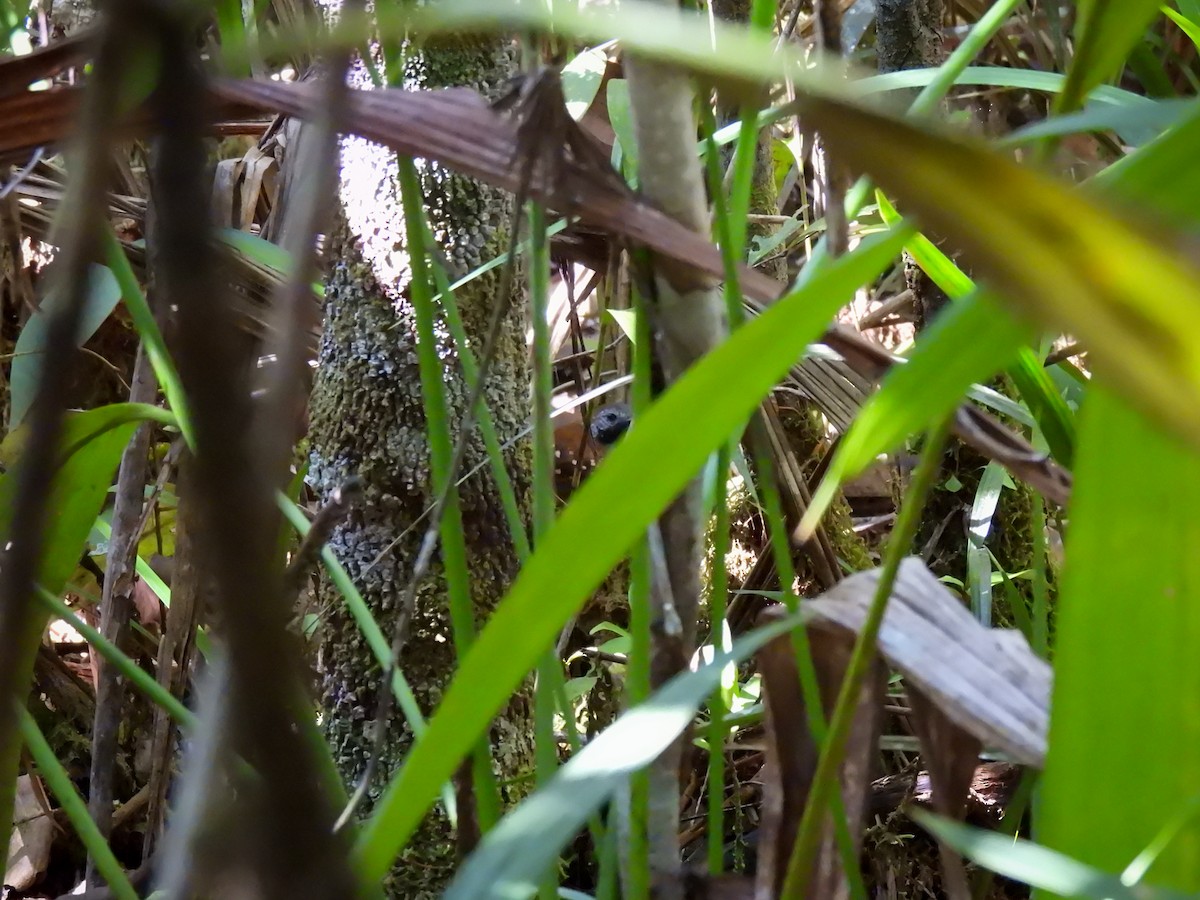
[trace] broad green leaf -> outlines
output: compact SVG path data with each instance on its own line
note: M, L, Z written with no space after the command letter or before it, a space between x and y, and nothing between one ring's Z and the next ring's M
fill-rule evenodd
M33 402L41 369L45 361L45 349L48 327L52 314L62 304L64 296L60 290L49 291L42 301L39 309L32 314L22 329L14 348L10 384L11 394L10 429L17 427L23 420ZM120 291L112 272L106 267L94 265L88 269L88 286L84 296L84 305L74 339L77 345L82 345L92 336L111 313L120 297ZM65 365L66 360L55 360L50 364Z
M573 119L580 120L592 104L602 82L607 65L607 53L603 47L591 47L576 55L561 71L562 87L567 110Z
M1093 88L1117 75L1129 52L1142 37L1146 28L1158 12L1159 0L1080 0L1077 4L1074 56L1068 74L1067 83L1058 99L1058 111L1068 111L1078 108Z
M809 119L818 127L835 153L852 166L867 172L933 231L950 237L968 263L1017 309L1046 325L1075 335L1088 346L1092 363L1114 386L1177 432L1200 446L1200 345L1180 323L1200 315L1200 270L1177 248L1174 236L1042 174L1025 168L978 145L927 132L848 104L809 97L804 106Z
M1065 897L1081 897L1108 900L1143 900L1147 897L1168 897L1165 893L1135 892L1116 876L1085 864L1073 858L1032 842L969 826L914 808L910 813L920 825L940 840L981 866L1004 876Z
M422 818L441 785L451 777L462 758L571 615L721 443L741 424L855 288L871 280L895 257L907 233L874 236L830 266L804 288L787 295L705 357L666 392L615 447L570 502L484 628L446 692L425 736L419 740L384 794L356 845L357 869L368 882L383 876Z
M444 900L474 900L478 898L520 898L535 894L540 877L555 863L562 848L579 832L592 814L628 781L629 775L649 764L687 728L703 701L721 687L723 673L734 663L743 661L773 638L785 634L803 620L798 614L747 635L731 649L695 671L676 676L649 699L622 715L557 772L553 779L513 810L486 836L446 892Z
M1200 452L1173 439L1101 383L1092 384L1082 410L1080 447L1057 613L1057 640L1049 749L1041 796L1038 837L1046 845L1101 869L1118 870L1126 866L1200 791L1200 555L1200 519L1194 514L1200 499ZM1152 882L1183 890L1200 892L1200 824L1193 817L1148 872ZM1120 781L1138 772L1137 791L1127 791Z

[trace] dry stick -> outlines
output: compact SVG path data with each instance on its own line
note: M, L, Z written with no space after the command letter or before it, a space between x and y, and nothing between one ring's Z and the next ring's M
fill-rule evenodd
M209 225L204 116L205 87L191 22L151 3L137 7L142 20L156 26L162 62L171 75L159 81L152 107L161 136L154 170L161 245L157 285L178 310L178 364L190 398L197 445L194 460L197 510L204 530L198 536L199 564L213 576L219 621L229 666L228 725L219 736L256 768L258 778L237 794L236 835L226 834L222 849L228 857L216 862L191 860L191 869L216 876L232 854L265 897L339 898L354 895L357 887L348 863L345 842L331 835L334 812L330 786L304 723L311 716L302 686L298 648L286 631L287 614L276 557L279 516L273 497L279 474L255 450L252 401L233 310L217 279L218 265Z
M448 478L435 498L428 516L429 522L401 600L400 612L393 635L388 664L381 678L376 709L371 728L371 748L364 771L352 796L338 818L334 828L339 830L345 827L365 798L376 771L394 701L390 686L408 635L408 630L414 613L417 590L428 573L438 542L442 517L451 493L458 483L454 476L463 464L468 440L474 428L475 408L481 401L497 350L508 307L524 206L532 179L542 154L551 152L549 144L539 144L535 135L533 144L519 144L518 153L525 149L526 163L516 195L507 251L507 262L502 271L499 289L478 365L477 377L464 409L452 453ZM402 534L381 551L371 565L375 565L401 541ZM538 89L535 82L530 94L520 90L531 81L523 81L517 89L522 95L512 97L522 103ZM423 234L418 252L426 252Z
M61 249L53 273L65 302L51 316L36 396L27 418L29 436L15 472L16 488L8 541L0 555L0 680L0 821L10 821L20 738L17 726L17 703L27 689L40 621L34 611L33 594L44 547L47 499L58 463L62 418L73 370L73 349L88 286L88 266L99 254L98 238L103 222L110 147L118 115L120 91L127 57L126 30L135 27L117 3L103 27L92 80L85 96L76 160L79 166L71 202L63 205Z
M163 458L155 483L143 509L135 531L139 535L143 534L151 516L154 514L156 502L161 495L177 466L180 455L186 445L185 440L181 435L172 442ZM161 550L161 540L159 544Z
M136 429L122 455L116 489L100 610L100 632L118 648L124 644L133 607L134 563L139 539L147 458L151 435L150 423L142 423ZM116 668L94 657L93 666L98 668L95 716L93 730L88 809L101 834L107 839L111 831L115 760L124 694L123 680ZM129 399L131 403L153 403L157 392L157 385L144 348L138 347ZM86 878L88 886L98 886L103 880L95 870L94 860L89 857Z

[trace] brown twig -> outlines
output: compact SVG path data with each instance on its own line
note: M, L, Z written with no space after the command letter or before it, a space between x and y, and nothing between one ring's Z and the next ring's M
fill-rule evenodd
M117 481L100 612L100 632L118 648L124 645L133 606L134 564L140 532L138 527L142 512L146 463L151 434L150 423L141 423L123 452ZM97 668L96 708L92 736L92 753L89 788L89 812L102 834L107 837L111 830L115 761L124 695L123 680L116 669L93 655L93 666ZM157 393L157 385L144 348L138 348L129 398L131 403L152 403ZM89 856L86 881L90 887L102 883Z

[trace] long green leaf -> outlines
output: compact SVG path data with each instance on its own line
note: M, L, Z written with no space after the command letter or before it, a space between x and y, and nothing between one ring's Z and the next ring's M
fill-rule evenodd
M525 674L535 665L548 642L663 508L699 470L708 456L750 413L854 289L877 275L899 250L906 233L871 238L812 281L809 286L784 298L697 364L646 413L576 495L531 558L463 662L430 725L383 796L356 848L358 870L369 880L382 877L413 832L437 792Z
M1200 346L1180 324L1200 316L1200 270L1177 248L1174 237L1145 222L1131 222L1128 214L976 145L933 134L847 104L812 97L804 104L808 117L819 127L834 152L851 165L866 171L913 211L926 228L950 236L967 262L1015 307L1046 325L1074 334L1088 345L1095 369L1106 372L1113 385L1174 430L1200 446Z
M1042 787L1038 837L1046 845L1101 869L1119 870L1155 838L1162 825L1192 800L1200 789L1200 557L1200 519L1194 514L1200 501L1200 453L1174 440L1100 383L1092 385L1082 411L1080 448L1060 595L1049 751ZM1200 824L1192 819L1150 869L1151 881L1183 890L1200 891ZM1129 792L1120 782L1136 771L1137 789Z
M1007 355L1016 357L1007 370L1038 423L1054 457L1068 469L1073 465L1075 429L1072 413L1043 367L1041 359L1027 346L1028 331L1013 320L1002 307L996 308L996 298L985 294L987 306L994 310L990 326L982 324L973 345L986 344L992 353L970 346L975 353L998 359ZM941 290L954 299L965 299L976 290L974 282L930 240L923 235L916 235L906 248L913 258ZM885 221L893 225L898 215L885 196L879 194L879 206ZM980 381L995 372L979 366L974 377ZM943 352L963 353L964 348L951 345L940 348ZM1006 341L1012 350L1005 350Z
M1200 101L1193 100L1187 115L1166 132L1150 143L1105 169L1092 180L1090 187L1103 195L1165 216L1172 224L1194 229L1200 221L1200 166L1196 165L1196 147L1200 145Z

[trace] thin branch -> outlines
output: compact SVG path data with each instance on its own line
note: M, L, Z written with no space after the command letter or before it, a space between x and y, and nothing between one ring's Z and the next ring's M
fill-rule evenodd
M100 632L118 648L124 645L133 608L134 564L139 537L147 459L152 429L149 423L142 423L135 431L122 455L116 488L100 612ZM94 657L92 666L97 669L96 707L92 738L92 752L88 804L89 812L102 835L107 838L111 832L114 791L114 768L124 695L123 679L115 668ZM157 393L157 385L144 349L138 347L129 399L131 403L152 403ZM87 885L95 886L101 883L94 859L88 858Z

